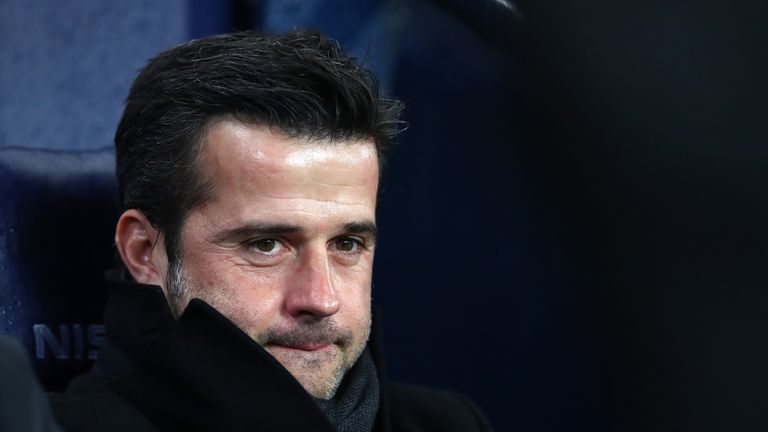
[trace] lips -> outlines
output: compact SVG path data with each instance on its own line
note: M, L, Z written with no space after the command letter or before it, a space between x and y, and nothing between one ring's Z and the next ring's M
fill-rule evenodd
M326 343L300 343L302 344L278 345L279 347L310 352L314 351L318 351L328 347L332 344Z

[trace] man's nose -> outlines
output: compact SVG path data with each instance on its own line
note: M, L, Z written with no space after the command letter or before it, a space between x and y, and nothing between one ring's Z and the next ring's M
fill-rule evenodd
M333 281L332 272L327 253L323 252L309 252L301 261L298 269L289 277L285 303L287 313L294 317L307 320L320 319L335 314L339 309L340 305L338 293Z

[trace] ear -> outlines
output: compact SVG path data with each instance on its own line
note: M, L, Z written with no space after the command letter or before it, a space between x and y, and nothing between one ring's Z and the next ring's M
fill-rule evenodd
M122 214L117 223L115 234L115 243L124 264L135 280L140 283L164 286L165 277L167 270L167 259L164 248L163 237L159 231L155 229L143 213L135 209L129 209Z

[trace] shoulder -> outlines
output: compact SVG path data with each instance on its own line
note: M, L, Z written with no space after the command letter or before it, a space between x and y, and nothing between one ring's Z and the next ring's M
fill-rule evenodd
M18 342L4 336L0 335L0 386L0 430L25 430L56 431L60 430L53 419L43 391L36 379L25 350Z
M488 420L476 405L466 397L456 392L434 389L403 383L391 383L388 388L391 410L391 415L393 430L422 431L491 431L492 429Z

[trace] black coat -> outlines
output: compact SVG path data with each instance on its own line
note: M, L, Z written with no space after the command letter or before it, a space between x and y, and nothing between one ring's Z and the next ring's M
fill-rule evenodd
M90 372L73 380L65 394L52 394L50 398L56 418L67 431L300 431L334 431L329 422L309 394L275 359L224 316L200 299L193 299L180 318L175 321L159 286L116 284L111 290L106 312L107 341L102 347L96 364ZM469 400L458 394L386 382L380 353L373 330L369 347L379 374L380 404L375 425L375 432L404 431L491 431L486 419Z

